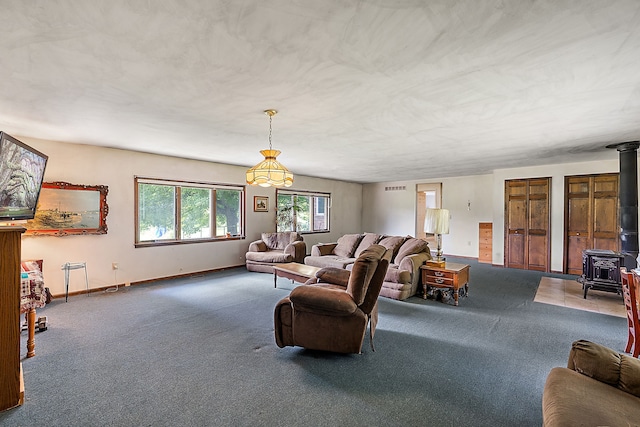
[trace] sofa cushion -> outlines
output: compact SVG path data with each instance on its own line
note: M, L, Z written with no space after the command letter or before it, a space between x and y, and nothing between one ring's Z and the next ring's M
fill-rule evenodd
M610 348L585 340L578 340L573 342L568 361L568 368L587 376L610 385L617 386L620 374L620 355Z
M620 377L618 387L622 390L635 396L640 397L640 359L635 358L625 354L620 354L621 359L620 368Z
M394 260L397 254L399 249L406 238L401 236L386 236L381 238L378 244L383 246L388 249L392 251L391 262L395 263Z
M355 251L353 256L356 258L365 250L370 246L377 243L381 236L377 234L371 233L365 233Z
M271 250L272 251L260 252L246 252L246 260L251 261L259 262L276 263L283 263L292 262L293 258L290 254L286 254L281 251Z
M395 265L390 265L386 273L384 281L387 282L401 283L403 284L411 282L411 272L406 270L401 270Z
M261 238L265 243L268 249L272 249L283 250L290 242L290 238L289 233L262 233Z
M599 344L584 340L573 341L568 362L568 368L572 369L586 376L620 389L635 396L640 397L640 360L618 352Z
M334 250L334 254L340 257L349 258L353 257L354 252L362 237L362 235L358 234L345 234L337 240L337 244Z
M566 368L557 367L552 369L547 377L542 398L542 407L543 423L544 427L579 426L628 426L640 419L640 402L637 397L604 383L588 377Z
M400 263L404 257L426 251L428 247L428 243L424 240L416 238L408 238L399 248L394 261L395 264L400 264Z
M307 265L323 268L328 267L333 267L342 269L346 269L355 262L355 258L349 258L341 257L334 255L325 255L323 256L308 256L304 259L304 263Z
M333 316L347 316L352 314L357 310L357 305L348 293L342 290L325 287L314 286L298 286L291 291L289 298L294 303L294 312L308 312Z

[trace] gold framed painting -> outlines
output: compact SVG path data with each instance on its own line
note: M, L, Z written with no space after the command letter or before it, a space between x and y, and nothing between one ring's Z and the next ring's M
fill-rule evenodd
M254 212L268 212L269 204L269 198L265 196L254 196Z
M34 219L27 221L25 235L41 235L60 236L90 234L107 234L106 217L108 213L108 207L106 199L109 187L100 185L95 186L70 184L65 182L44 182L42 187Z

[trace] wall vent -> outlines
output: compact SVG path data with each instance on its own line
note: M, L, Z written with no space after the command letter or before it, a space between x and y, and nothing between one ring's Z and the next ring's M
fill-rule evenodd
M385 191L406 191L406 186L386 186L385 189Z

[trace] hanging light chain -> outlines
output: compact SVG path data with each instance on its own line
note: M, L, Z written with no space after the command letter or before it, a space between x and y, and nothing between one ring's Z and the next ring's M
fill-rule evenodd
M270 110L265 110L264 113L269 116L269 149L272 150L272 119L275 114L277 114L277 110L269 109Z
M271 114L269 114L269 148L271 151L272 147L272 119L273 115Z

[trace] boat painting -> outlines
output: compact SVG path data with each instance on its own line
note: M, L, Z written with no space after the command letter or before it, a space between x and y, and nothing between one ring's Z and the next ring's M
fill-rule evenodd
M64 183L44 183L34 219L27 222L27 235L39 235L46 234L51 235L86 234L106 234L106 215L108 211L106 200L107 186L80 186Z

